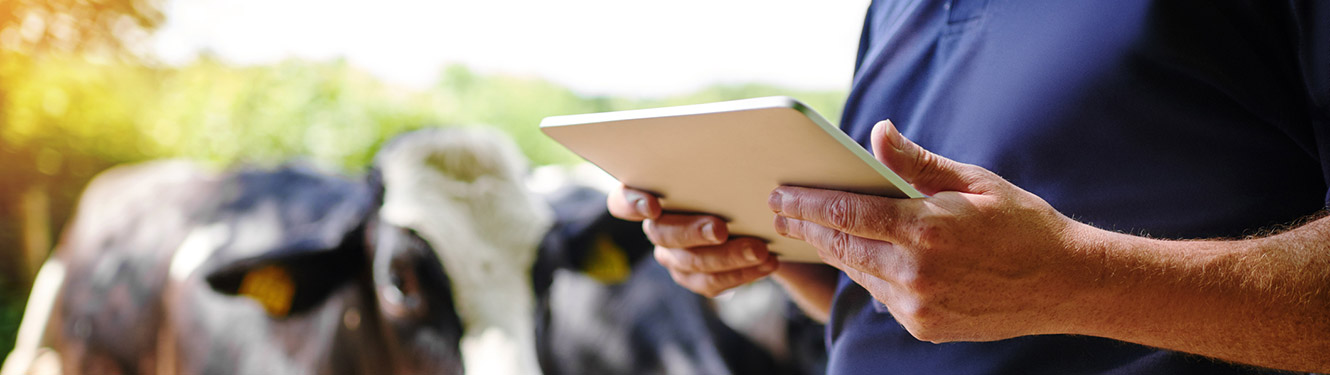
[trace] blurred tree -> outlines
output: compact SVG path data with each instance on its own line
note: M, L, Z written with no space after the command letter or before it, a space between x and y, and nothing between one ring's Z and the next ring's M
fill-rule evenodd
M104 57L114 56L136 51L150 32L160 25L164 17L160 10L164 0L0 0L0 48L36 55L52 52L69 53L89 53Z
M145 39L164 20L160 10L163 0L0 0L0 359L8 353L16 321L37 263L44 259L59 226L53 223L63 222L72 208L73 197L92 174L116 160L99 158L73 148L60 134L40 130L66 114L104 117L112 123L125 118L124 114L84 113L84 105L100 98L81 96L67 90L88 77L75 70L35 70L36 66L51 62L69 64L67 56L87 57L102 61L136 60ZM16 98L13 91L18 85L41 85L28 88L29 96ZM65 77L31 77L42 73L72 74ZM121 130L110 127L103 134Z

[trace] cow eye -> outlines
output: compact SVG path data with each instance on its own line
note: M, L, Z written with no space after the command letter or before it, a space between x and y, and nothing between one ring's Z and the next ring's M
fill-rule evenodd
M419 282L414 268L412 262L401 260L393 261L393 265L390 272L390 278L393 285L405 296L409 299L416 299L419 295Z
M424 317L428 306L425 290L429 283L422 276L425 271L428 246L418 235L409 229L398 227L384 227L379 230L381 234L376 244L373 268L373 276L382 309L387 317L413 319Z
M388 271L388 284L383 292L386 302L393 305L403 315L416 315L422 312L424 305L417 271L414 262L398 257L392 261Z
M400 293L405 287L405 281L401 274L401 272L398 267L395 265L390 268L389 277L389 281L393 287L397 288Z

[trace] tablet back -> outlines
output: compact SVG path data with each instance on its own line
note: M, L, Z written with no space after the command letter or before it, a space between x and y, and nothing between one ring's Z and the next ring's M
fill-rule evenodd
M714 214L728 221L731 236L754 236L768 241L771 250L787 261L820 262L815 249L805 242L778 236L772 225L774 215L767 204L770 192L780 184L831 189L899 198L924 196L875 159L860 146L805 105L789 97L766 97L753 99L665 108L551 117L542 120L541 128L546 134L630 187L659 194L666 212L690 212Z

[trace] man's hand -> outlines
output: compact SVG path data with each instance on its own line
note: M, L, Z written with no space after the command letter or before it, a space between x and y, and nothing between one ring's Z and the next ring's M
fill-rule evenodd
M765 242L754 238L730 238L726 223L717 217L708 215L687 215L663 213L658 198L645 192L628 188L612 191L608 199L608 208L614 216L627 220L643 221L643 228L648 237L656 246L654 254L657 261L669 270L672 277L677 283L694 292L713 297L727 290L771 274L780 266L778 260L768 252Z
M876 125L871 136L876 157L930 198L896 199L825 190L783 186L773 191L768 202L777 215L773 223L779 233L814 245L825 262L842 270L884 305L916 338L929 341L986 341L1031 334L1060 332L1061 305L1076 298L1077 282L1064 276L1069 272L1084 272L1087 268L1075 252L1071 237L1085 226L1065 217L1040 198L979 167L956 162L933 154L903 137L888 120Z

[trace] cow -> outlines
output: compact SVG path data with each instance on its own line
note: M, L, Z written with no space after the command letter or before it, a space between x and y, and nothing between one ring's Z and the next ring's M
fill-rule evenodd
M390 370L382 345L376 345L374 327L342 324L358 314L373 314L366 290L343 275L356 275L361 264L350 260L366 252L361 235L373 203L364 183L306 167L287 166L273 170L246 169L217 174L190 162L169 161L117 167L91 181L53 259L42 269L63 269L63 277L39 280L35 294L51 295L46 343L58 349L61 370L67 374L165 373L328 373ZM217 288L202 276L218 264L241 263L255 254L294 254L302 267L269 267L264 270L267 280L245 273L235 292L253 297L239 301L216 290L231 287L233 274L222 268L215 271ZM42 339L24 338L5 367L6 374L20 371L25 349L41 344ZM33 317L28 313L23 330ZM446 350L436 356L446 358Z
M724 323L710 301L675 284L665 269L650 256L651 244L642 236L640 224L615 219L605 210L605 191L577 184L560 184L561 188L548 193L558 219L542 245L534 273L538 290L537 348L545 374L718 374L751 373L776 374L790 373L776 361L773 355Z
M366 178L354 179L300 165L215 173L186 162L157 162L113 169L91 182L54 258L41 270L32 301L45 294L51 302L30 306L30 311L50 311L49 322L27 313L16 349L4 366L4 375L23 372L44 345L56 347L64 373L479 373L483 374L590 373L790 373L770 352L724 323L711 301L678 287L647 255L651 248L637 225L608 217L602 192L581 185L537 194L526 186L526 162L513 144L493 131L473 129L431 129L407 134L383 146Z
M542 219L527 212L490 222L502 229L483 228L483 217L496 217L508 211L491 198L498 184L478 178L505 169L504 179L518 180L518 165L524 160L512 149L508 168L496 167L498 158L474 160L473 143L489 143L488 149L506 149L503 141L469 142L450 131L428 130L405 135L381 149L374 166L380 171L385 192L380 216L384 225L405 228L420 235L438 255L452 280L458 306L476 306L472 313L458 310L465 329L462 351L467 370L480 367L486 373L598 374L603 373L663 374L796 373L798 368L774 357L770 351L724 323L712 302L675 284L664 269L649 256L653 247L636 224L611 217L605 206L605 193L593 186L574 182L547 184L562 188L528 188L542 193L554 209L552 228L547 224L537 233L507 228L510 223ZM486 247L465 246L479 241L471 236L483 237L479 242L540 241L541 246L510 247L514 252L485 253ZM438 213L469 212L476 227L461 226ZM487 362L493 358L505 358L500 369ZM782 330L787 327L777 324L766 330ZM506 203L528 205L524 199ZM493 331L490 337L471 337Z

